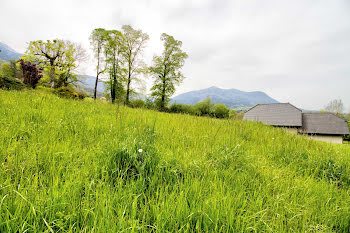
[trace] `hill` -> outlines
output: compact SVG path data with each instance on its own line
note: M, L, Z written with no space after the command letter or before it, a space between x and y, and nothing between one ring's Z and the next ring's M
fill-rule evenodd
M85 75L79 75L78 77L79 81L77 84L78 87L89 94L91 96L93 96L94 92L95 82L96 78L95 76ZM97 88L97 96L100 97L102 96L106 89L103 81L99 80Z
M22 55L11 48L7 45L3 43L0 42L0 59L3 61L15 60L19 59Z
M252 92L246 92L235 89L222 89L214 86L209 88L200 90L192 91L178 95L172 99L172 102L183 104L188 104L192 105L198 102L203 100L209 96L213 102L218 103L224 103L227 107L235 109L244 108L250 107L260 103L279 103L267 95L263 92L258 91Z
M0 142L0 232L190 232L350 232L350 147L313 141L296 135L289 134L282 129L266 126L259 123L230 120L222 120L178 114L162 113L113 105L103 101L61 99L56 96L35 91L9 92L0 90Z

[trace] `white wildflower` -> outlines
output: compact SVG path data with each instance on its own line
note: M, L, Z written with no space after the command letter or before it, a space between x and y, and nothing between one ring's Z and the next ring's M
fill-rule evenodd
M143 153L141 152L144 150L140 149L138 151L139 153Z

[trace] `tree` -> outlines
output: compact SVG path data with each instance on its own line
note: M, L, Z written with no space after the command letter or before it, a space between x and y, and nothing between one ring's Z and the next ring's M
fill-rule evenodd
M131 82L137 79L136 75L144 72L144 65L140 57L145 46L147 41L149 40L149 36L145 33L140 30L135 30L129 25L124 25L122 28L124 41L123 42L125 46L125 51L123 52L123 56L125 60L126 66L127 77L126 78L126 95L125 104L129 104L130 99L131 87Z
M106 40L106 30L101 28L99 28L93 30L90 36L90 44L93 46L94 54L97 60L96 73L96 78L94 90L94 99L96 99L97 93L97 84L98 86L99 75L103 73L105 70L106 69L101 69L101 64L102 66L103 59L102 54L103 56L103 50Z
M181 83L184 78L183 73L179 70L183 67L185 59L188 57L186 53L181 50L182 42L174 39L175 38L171 36L164 33L161 36L161 40L163 41L164 49L162 55L153 57L153 66L149 67L149 71L155 79L154 86L151 88L152 92L152 96L156 98L156 102L161 110L163 110L168 102L169 102L170 96L174 94L175 90L175 86Z
M213 113L214 107L215 107L213 102L212 102L210 97L209 96L203 101L199 102L194 105L195 108L198 109L201 116L207 115L211 115L212 111Z
M85 49L84 48L81 44L70 41L66 40L68 41L64 41L65 53L60 57L59 62L60 63L59 70L58 87L65 86L66 88L69 84L73 84L77 82L78 80L77 75L78 69L81 63L86 61L88 58L88 56Z
M108 69L110 78L109 77L108 87L110 90L110 96L113 104L118 96L120 98L124 90L122 84L125 71L122 66L123 64L122 54L125 50L123 42L124 41L123 36L121 32L117 30L106 31L106 43L104 47L106 63L107 69Z
M36 41L30 41L29 45L23 58L28 61L34 62L46 70L49 74L50 80L50 84L51 88L55 88L55 77L57 68L61 65L61 60L65 53L65 44L63 40L48 40L45 42L41 40Z
M230 109L225 106L227 105L223 104L216 104L215 107L214 114L216 118L229 118Z
M18 62L20 62L20 64L22 72L23 83L32 87L32 88L36 88L36 86L39 81L42 77L41 73L43 69L39 68L39 70L36 65L30 62L26 62L22 59Z
M10 66L12 65L6 62L3 63L1 63L0 66L1 67L0 74L2 77L15 78L16 78L16 72L13 68L13 66Z
M339 100L336 99L331 101L325 106L325 111L337 114L337 115L341 115L344 111L344 106L342 102L343 101L339 99Z

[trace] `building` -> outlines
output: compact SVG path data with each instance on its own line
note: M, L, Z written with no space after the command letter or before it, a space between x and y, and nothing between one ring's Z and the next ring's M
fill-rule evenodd
M303 113L301 110L289 103L277 103L273 104L259 104L246 111L243 120L250 120L278 127L283 127L287 130L294 133L304 134L308 136L309 138L317 140L335 143L343 143L343 136L349 134L348 126L346 120L343 119L331 113Z
M303 123L301 133L306 134L311 138L317 140L343 144L343 135L349 134L349 129L346 120L331 113L302 113L302 121Z

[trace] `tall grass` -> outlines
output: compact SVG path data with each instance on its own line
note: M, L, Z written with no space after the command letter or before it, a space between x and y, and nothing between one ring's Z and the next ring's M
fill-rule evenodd
M61 99L55 96L38 92L0 92L0 232L143 232L147 231L172 232L350 232L350 147L313 141L284 131L257 123L196 117L187 115L162 113L113 105L104 102L80 101Z

